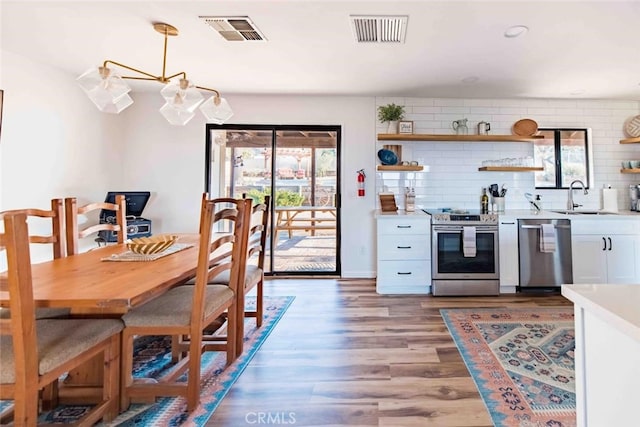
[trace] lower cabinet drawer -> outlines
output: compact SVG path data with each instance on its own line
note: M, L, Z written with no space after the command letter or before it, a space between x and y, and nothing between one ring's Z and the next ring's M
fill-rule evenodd
M426 283L431 284L431 265L428 259L420 260L396 261L379 261L377 275L377 280L386 283L414 283L412 284Z
M394 218L392 219L379 219L377 222L377 229L378 235L388 234L395 235L430 234L430 222L426 219L418 219Z
M402 236L390 235L380 235L378 238L378 259L383 260L401 260L430 259L431 248L429 239L429 235Z

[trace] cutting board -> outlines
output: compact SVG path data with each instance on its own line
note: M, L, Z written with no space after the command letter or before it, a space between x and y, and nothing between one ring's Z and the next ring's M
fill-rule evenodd
M379 194L381 209L384 212L394 212L398 210L395 200L395 198L394 194Z

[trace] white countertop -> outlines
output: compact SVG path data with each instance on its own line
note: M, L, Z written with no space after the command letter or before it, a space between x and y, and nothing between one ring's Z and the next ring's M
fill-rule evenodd
M499 218L520 219L534 219L538 218L553 219L568 219L573 220L596 219L619 219L623 220L634 219L640 220L640 212L634 212L627 210L620 210L617 214L605 215L572 215L556 213L549 210L544 210L539 212L535 212L528 209L523 209L519 210L515 209L499 213ZM415 212L407 212L400 209L394 212L383 212L379 209L375 211L374 217L401 216L421 216L428 215L420 208L416 207Z
M562 285L561 290L562 294L577 305L592 313L626 335L640 343L640 284L623 285L619 284L604 284L594 285Z
M542 218L551 219L568 219L573 220L596 219L621 219L625 220L632 219L640 219L640 212L635 212L628 210L621 210L614 214L604 215L592 215L586 214L578 215L557 213L550 210L544 210L539 212L535 212L527 209L523 209L519 210L507 210L504 212L498 214L500 218L509 217L507 218L528 219Z
M416 210L412 212L408 212L400 209L396 211L384 212L378 209L374 213L374 217L378 218L381 217L396 217L400 216L407 217L430 217L421 209L416 208Z

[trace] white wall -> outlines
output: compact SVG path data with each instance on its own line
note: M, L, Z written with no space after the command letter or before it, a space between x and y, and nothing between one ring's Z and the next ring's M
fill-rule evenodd
M454 134L451 125L453 120L468 118L469 134L476 133L476 124L481 121L491 122L491 134L511 134L513 125L518 119L529 118L536 120L540 127L586 127L592 129L594 181L588 195L584 195L579 191L575 191L575 201L590 209L600 209L601 190L605 184L618 189L618 208L628 210L630 205L629 184L640 184L640 175L620 174L621 160L640 160L640 144L620 144L619 140L624 138L623 129L625 120L640 113L640 101L531 99L527 100L487 99L391 98L376 98L376 106L394 103L405 106L405 120L414 120L414 133L437 134ZM532 144L507 142L489 143L470 142L466 143L448 142L402 142L402 160L418 160L429 168L429 172L423 175L424 179L417 182L416 204L425 207L479 209L482 189L493 183L506 184L508 190L506 201L506 209L528 209L528 203L522 194L526 192L541 194L545 209L565 209L567 198L567 190L534 190L534 174L530 172L478 172L483 160L533 156ZM386 126L378 123L376 133L386 133ZM384 144L394 144L391 140ZM383 146L379 141L378 148Z
M0 85L5 91L3 123L0 147L0 209L47 206L52 197L77 196L81 202L101 200L108 190L150 190L153 194L144 215L153 220L154 232L195 231L197 224L199 203L204 184L205 122L199 114L186 127L172 127L157 111L163 102L155 92L133 93L135 104L117 116L99 113L75 83L76 77L2 50ZM241 124L318 124L342 126L342 268L344 277L373 277L375 273L375 231L372 213L377 201L375 191L376 133L384 133L386 127L376 121L376 106L390 102L407 105L407 120L413 120L415 133L449 133L451 120L467 117L472 127L480 120L490 121L493 133L509 133L512 123L523 117L533 118L542 126L584 126L593 128L596 189L607 183L620 189L619 202L621 209L628 205L627 185L639 181L638 176L619 174L621 160L640 159L640 147L635 144L619 145L624 119L640 113L640 103L635 101L543 100L484 100L462 99L226 95L236 114L229 122ZM480 162L487 158L516 157L531 153L531 145L522 143L414 143L404 151L405 159L422 158L432 168L416 202L424 206L477 208L481 188L493 182L506 183L512 189L507 198L507 209L528 207L521 193L533 189L533 176L526 173L490 173L477 171ZM546 206L562 208L566 200L566 191L541 191ZM356 170L364 168L368 175L366 198L356 198ZM589 196L576 195L577 201L588 207L599 207L599 191L591 191ZM34 253L38 261L49 254Z
M122 173L121 152L124 142L121 131L120 117L101 114L88 99L76 84L73 76L8 51L1 51L2 67L0 86L4 91L4 106L0 150L1 179L0 210L23 208L27 207L49 209L51 198L77 197L80 204L103 199L106 192L118 183ZM32 258L37 261L50 258L50 249L34 244ZM47 226L31 221L30 226L34 232Z
M235 113L228 123L240 124L340 125L342 129L342 237L341 247L342 273L343 277L373 277L375 262L374 226L372 211L375 207L374 178L375 117L373 97L271 96L226 96ZM199 114L184 127L170 126L156 110L162 106L162 98L156 93L134 94L135 105L144 106L126 118L126 154L123 160L123 190L152 190L152 197L143 216L152 219L154 232L193 232L197 229L200 200L204 185L205 119ZM363 168L370 174L366 198L356 198L356 170Z

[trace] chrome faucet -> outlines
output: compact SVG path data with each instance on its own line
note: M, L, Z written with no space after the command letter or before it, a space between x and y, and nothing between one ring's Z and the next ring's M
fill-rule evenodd
M582 205L574 203L573 198L573 188L574 184L579 183L583 190L585 195L589 194L588 193L588 189L587 191L585 184L580 180L575 180L570 183L570 184L568 192L567 209L570 210L575 210L576 206L577 207L583 206Z

